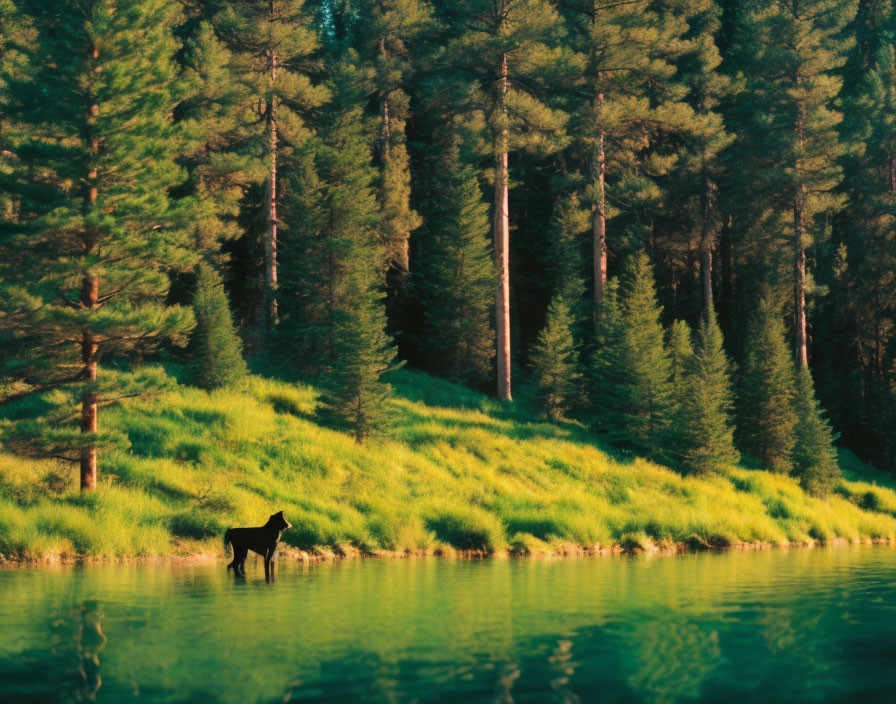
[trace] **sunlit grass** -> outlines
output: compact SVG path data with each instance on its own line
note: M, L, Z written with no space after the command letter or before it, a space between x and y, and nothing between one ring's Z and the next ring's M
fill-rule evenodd
M577 424L549 424L473 392L422 374L405 371L395 374L388 433L358 447L349 436L326 427L317 420L318 392L309 386L253 377L245 390L208 393L187 386L155 398L104 410L102 422L127 434L131 450L102 457L99 489L92 497L78 494L76 468L52 462L34 462L0 453L0 553L11 558L38 559L139 556L222 552L222 533L230 525L257 525L281 508L295 527L283 537L290 546L311 551L513 551L537 553L609 546L646 549L684 544L698 547L896 537L896 494L883 476L844 452L845 478L826 501L806 495L790 477L729 466L709 479L685 477L641 459L620 457Z

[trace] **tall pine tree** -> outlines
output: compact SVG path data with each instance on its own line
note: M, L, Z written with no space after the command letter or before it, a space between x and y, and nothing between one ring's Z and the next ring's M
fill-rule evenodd
M495 309L497 348L497 395L500 400L511 400L510 233L510 201L509 154L517 150L550 151L562 146L565 115L542 101L539 95L552 77L557 78L565 53L551 46L563 33L562 21L549 0L463 0L441 8L442 18L454 36L446 50L450 71L473 89L459 92L464 103L459 109L483 116L488 148L494 164L493 238L498 280Z
M833 343L825 346L825 361L835 379L824 394L830 410L844 438L863 457L888 468L896 468L896 401L892 390L896 382L896 288L892 285L896 264L896 85L896 10L891 3L866 3L857 20L858 45L853 52L852 82L844 86L844 139L857 147L845 161L844 185L848 195L848 206L835 224L835 237L839 245L826 328Z
M836 71L845 64L850 40L843 30L856 11L854 0L776 0L772 2L750 4L745 20L746 72L752 102L748 129L755 133L757 155L764 166L758 188L762 199L773 211L772 227L790 235L792 256L794 349L798 366L808 366L808 348L806 298L811 282L807 273L807 246L823 232L815 217L841 206L843 200L835 191L842 179L840 158L847 152L837 129L842 118L834 103L843 82ZM746 226L755 229L755 219Z
M702 16L707 14L707 0L666 4L643 0L622 3L603 0L575 0L560 4L568 17L574 44L579 53L577 88L582 99L576 101L570 126L573 139L570 157L580 167L581 189L591 210L593 250L593 310L596 318L600 312L608 271L607 223L624 208L632 212L656 209L662 197L657 181L671 171L677 155L664 144L673 133L705 134L710 124L705 116L695 119L693 108L686 100L688 88L677 71L676 62L686 54L688 60L708 54L711 30L703 27ZM629 229L644 230L644 213L638 213ZM620 240L618 250L626 250Z
M411 234L421 223L419 216L410 206L410 168L406 142L405 128L409 113L409 98L405 90L413 65L413 49L418 38L431 25L431 10L428 4L419 0L370 0L363 4L364 10L359 19L360 33L365 41L368 54L372 56L375 70L374 79L379 115L379 134L376 146L380 167L380 177L378 193L382 216L380 231L388 266L394 271L394 278L400 282L409 270L409 239Z
M427 353L435 368L452 380L478 385L491 376L494 353L494 335L490 321L495 282L495 271L488 244L489 225L487 204L483 201L475 168L465 162L457 136L452 136L439 146L438 155L430 160L431 179L427 217L421 237L419 281L426 324Z
M175 161L183 142L170 117L177 100L176 44L171 33L175 10L166 0L135 0L124 5L108 0L35 2L28 3L28 13L38 33L31 65L35 73L12 81L8 108L16 113L9 173L3 173L4 186L16 201L15 214L2 228L2 309L16 339L27 349L27 364L19 378L36 389L52 386L65 390L49 399L63 409L52 418L68 421L61 427L22 424L13 444L23 449L79 461L83 491L96 488L98 450L104 438L98 431L98 407L116 398L144 391L145 376L101 375L99 362L109 357L144 353L162 340L182 343L194 322L188 310L165 306L169 271L194 264L182 221L185 212L169 199L168 192L185 178ZM70 403L80 402L80 433L70 427Z
M321 106L327 97L326 88L313 84L311 76L319 69L315 54L320 47L311 16L304 6L304 0L246 0L239 2L217 1L223 8L214 16L214 27L231 52L231 72L235 80L245 88L246 102L240 107L254 117L250 124L252 141L264 172L263 296L262 309L257 313L263 347L279 316L277 291L279 284L278 234L280 225L281 188L278 179L278 166L293 149L302 145L310 135L306 122L308 113Z
M377 237L379 211L374 189L376 172L371 162L372 125L363 115L360 89L365 85L353 51L329 67L332 100L321 112L319 135L307 141L297 154L286 211L290 219L290 228L284 231L284 260L282 284L283 320L279 337L284 350L305 370L324 373L329 383L327 406L340 421L346 424L361 443L377 425L390 387L380 381L381 374L393 366L395 354L391 339L386 335L383 296L382 246Z
M183 160L190 176L183 189L195 202L191 219L194 229L194 246L204 252L208 258L218 260L221 245L245 234L238 221L241 199L266 176L264 167L252 153L254 148L251 137L253 117L244 107L250 99L247 85L234 79L232 54L217 36L211 23L200 20L186 38L182 59L185 96L177 108L176 118L187 140L188 148Z

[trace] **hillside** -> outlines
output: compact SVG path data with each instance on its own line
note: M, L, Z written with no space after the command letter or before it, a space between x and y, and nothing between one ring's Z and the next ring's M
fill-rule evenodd
M348 436L323 426L316 417L317 392L311 387L253 376L246 390L208 393L185 386L149 400L131 402L104 410L101 422L126 432L131 450L103 457L98 492L80 495L75 468L48 461L28 461L0 452L0 551L7 560L222 554L221 536L228 525L259 525L271 513L282 508L295 527L283 537L287 545L318 555L387 551L562 553L601 548L641 549L819 541L896 538L896 492L879 485L888 479L843 452L846 477L829 500L812 499L789 477L737 467L726 468L723 475L706 479L688 478L646 461L618 456L578 425L540 422L468 390L416 372L402 371L391 377L396 392L389 404L391 426L387 434L358 447Z

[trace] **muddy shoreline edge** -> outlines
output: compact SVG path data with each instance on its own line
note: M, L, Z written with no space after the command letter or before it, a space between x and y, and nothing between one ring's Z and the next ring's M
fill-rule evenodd
M828 541L786 541L779 543L754 542L725 545L706 544L695 540L660 544L647 547L615 544L586 547L569 544L546 550L510 549L501 551L461 550L445 548L411 551L364 550L348 545L316 548L312 550L301 550L284 546L280 550L280 560L305 563L323 563L361 559L387 559L430 558L472 560L505 559L557 559L608 556L632 556L636 555L669 556L710 552L720 553L729 551L806 549L848 545L883 545L896 546L896 541L888 538L866 538L856 539L836 538ZM178 553L167 555L105 557L77 556L45 556L37 558L20 558L0 555L0 569L31 568L51 566L137 564L206 564L230 559L229 553L221 551Z

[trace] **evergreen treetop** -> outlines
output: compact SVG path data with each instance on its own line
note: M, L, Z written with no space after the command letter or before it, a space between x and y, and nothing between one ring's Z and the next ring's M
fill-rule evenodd
M714 311L710 308L698 327L694 352L685 359L683 384L685 391L681 396L681 403L674 432L677 437L676 445L680 450L680 463L685 471L697 474L717 473L722 465L738 463L740 456L734 446L732 416L734 404L727 359L722 344L722 335L717 323Z
M649 258L641 252L630 259L619 284L618 309L615 300L608 303L597 359L598 381L592 401L611 436L622 445L655 458L662 457L674 411L674 397L672 383L672 361L665 345L665 332L660 320L661 311L657 298Z
M787 345L784 326L779 307L770 296L763 296L754 314L747 337L747 347L742 367L739 395L738 428L739 441L743 450L755 456L765 468L780 472L791 472L793 465L794 430L797 420L794 408L795 385L793 360Z
M825 495L831 492L840 476L840 470L834 445L835 436L816 399L811 374L807 368L798 368L796 376L796 386L795 405L797 420L795 428L795 444L793 452L794 473L806 490L815 495Z
M576 406L581 394L582 375L579 368L578 352L573 334L574 319L569 308L561 296L555 296L549 307L545 324L534 345L530 354L530 365L536 384L539 402L542 409L549 418L559 419Z
M190 375L193 383L207 390L236 385L246 377L248 370L242 355L242 344L234 328L228 301L220 275L209 264L202 264L199 268L192 304L196 325L192 333L188 350Z

